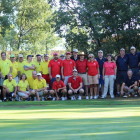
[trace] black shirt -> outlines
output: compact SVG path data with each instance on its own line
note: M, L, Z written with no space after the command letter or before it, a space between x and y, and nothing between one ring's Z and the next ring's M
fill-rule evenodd
M77 55L77 59L74 59L74 56L70 56L72 57L70 58L76 62L79 58L80 59L79 55L78 57Z
M132 76L130 80L128 77L128 75L126 79L125 77L124 83L127 84L125 85L129 87L134 84L137 80L137 78L133 76Z

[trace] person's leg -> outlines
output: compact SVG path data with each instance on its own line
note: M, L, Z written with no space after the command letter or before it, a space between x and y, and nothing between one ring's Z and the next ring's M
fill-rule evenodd
M79 96L78 95L78 100L82 100L82 96L84 93L84 89L81 88L78 92Z
M93 84L90 84L90 96L93 97Z
M51 86L51 81L48 73L46 76L46 81L48 85L49 83L49 89L53 88Z
M101 84L101 92L103 96L104 90L104 84Z
M114 98L114 92L113 94L114 90L114 75L110 75L109 78L110 91L110 94L111 98Z
M22 99L26 99L30 96L29 95L22 92L18 92L18 96L22 98Z
M97 96L97 84L94 84L94 95Z
M62 93L62 97L67 97L67 91L68 90L64 89L60 92Z
M48 96L48 90L44 90L43 92L43 96L46 97Z
M138 86L134 86L133 88L134 92L134 96L137 97L138 95Z
M102 98L105 98L107 95L109 83L109 76L105 76L105 78L104 83L105 81L104 88L104 95L103 93Z
M71 98L71 100L74 100L73 91L72 90L68 90L68 93Z
M122 78L122 72L121 71L117 71L116 81L117 87L117 92L116 97L120 96L120 86Z
M51 81L51 87L53 87L53 82L56 81L56 78L52 78Z

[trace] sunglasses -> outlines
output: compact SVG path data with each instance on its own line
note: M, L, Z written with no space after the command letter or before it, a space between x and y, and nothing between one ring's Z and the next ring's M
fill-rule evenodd
M91 58L95 58L93 57L88 57Z

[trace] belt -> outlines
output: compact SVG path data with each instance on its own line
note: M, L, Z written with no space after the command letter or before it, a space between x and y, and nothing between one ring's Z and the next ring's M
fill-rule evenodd
M117 70L120 71L128 71L126 70Z
M86 72L82 73L78 73L81 74L86 74Z
M137 69L139 67L135 67L133 68L129 68L132 69Z

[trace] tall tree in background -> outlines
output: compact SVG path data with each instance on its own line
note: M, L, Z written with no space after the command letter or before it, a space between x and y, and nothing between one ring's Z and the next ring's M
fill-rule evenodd
M58 9L56 12L56 29L60 36L65 37L69 47L70 45L71 47L71 42L74 42L73 46L80 49L80 50L95 51L102 49L107 53L107 52L114 53L112 52L117 51L122 47L123 47L129 50L129 47L133 45L139 48L140 34L140 1L134 0L133 1L129 0L74 0L59 0L59 4ZM83 39L82 43L78 46L76 41L75 40L79 39L80 42L81 32L81 30L85 30L84 31L86 38L83 37ZM90 50L89 47L84 47L86 43L90 45ZM52 0L51 3L54 4L56 3L56 0ZM79 30L78 29L76 34L74 28L80 29ZM70 40L72 41L67 41Z

